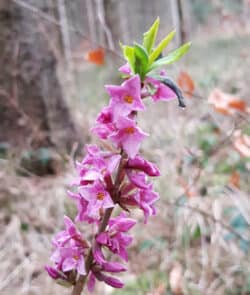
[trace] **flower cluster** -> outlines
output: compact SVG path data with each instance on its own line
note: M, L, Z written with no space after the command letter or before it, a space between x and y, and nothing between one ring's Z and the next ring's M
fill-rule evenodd
M97 118L92 131L102 141L106 141L105 145L106 149L93 145L87 145L86 154L82 161L75 164L79 175L72 184L72 188L68 193L70 198L76 203L77 211L75 222L86 222L94 225L96 231L90 243L85 239L76 226L68 217L64 217L65 225L65 230L57 234L53 241L54 252L51 257L53 267L46 266L47 273L54 279L67 282L75 286L73 294L80 294L87 277L88 290L92 291L96 280L102 281L111 286L117 288L123 287L123 282L109 274L119 273L126 271L126 267L119 260L128 261L127 247L132 243L132 237L127 233L137 222L129 216L132 209L136 208L142 210L144 217L144 222L147 223L149 217L156 214L155 203L159 198L158 193L153 190L153 186L148 177L155 177L160 175L159 169L152 163L143 158L139 153L141 143L148 135L137 125L137 114L146 110L143 100L150 96L153 101L166 100L176 97L176 92L160 81L166 76L164 72L160 73L160 80L145 74L146 70L137 74L129 63L119 69L125 76L125 81L120 85L107 85L106 90L110 98L109 104L103 108ZM115 207L120 208L121 213L115 217L111 217ZM150 68L148 64L144 67Z

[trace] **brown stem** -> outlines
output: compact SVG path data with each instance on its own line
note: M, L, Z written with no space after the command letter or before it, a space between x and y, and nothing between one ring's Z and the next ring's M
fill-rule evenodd
M80 295L85 286L86 282L91 266L93 262L93 251L92 253L93 246L90 250L85 262L86 274L87 275L80 275L74 286L71 294L74 295ZM121 152L122 157L120 161L115 181L114 188L112 195L112 199L116 202L118 198L119 194L119 190L120 184L123 178L123 169L126 162L126 154L123 152ZM107 226L113 210L113 208L107 208L105 212L101 223L98 229L98 234L104 231L106 231L105 230Z

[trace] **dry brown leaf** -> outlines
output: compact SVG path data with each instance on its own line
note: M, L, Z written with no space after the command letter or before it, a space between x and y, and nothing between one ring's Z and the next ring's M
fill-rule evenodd
M240 187L240 176L239 172L235 171L233 172L232 172L231 176L230 174L229 184L234 186L238 188Z
M85 58L88 62L93 63L99 65L103 65L105 60L105 53L103 48L96 48L98 49L91 50L86 53Z
M194 81L193 80L189 74L185 71L181 71L179 74L178 79L177 77L177 82L180 88L185 92L188 97L192 97L195 87Z
M246 112L247 106L245 101L236 96L222 92L221 90L216 88L210 94L208 98L208 103L212 105L217 112L222 114L225 115L232 115L236 113L238 111L242 112Z
M235 138L233 142L233 144L236 150L244 157L250 157L250 136L249 136L245 134L241 134L241 133L242 132L239 131L235 132Z

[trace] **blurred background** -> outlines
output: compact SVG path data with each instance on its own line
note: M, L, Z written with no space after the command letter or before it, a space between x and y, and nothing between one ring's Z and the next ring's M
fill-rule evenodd
M10 294L29 295L70 294L70 290L54 283L44 271L44 265L49 263L52 236L63 227L63 215L75 216L75 207L66 194L67 187L75 175L74 160L82 156L84 144L97 141L89 132L99 111L108 101L103 85L121 83L117 68L124 64L118 42L128 44L141 41L142 35L159 15L161 22L159 39L176 27L176 37L165 53L186 41L192 41L191 50L182 60L166 68L168 75L179 84L186 98L187 108L180 110L176 101L154 104L148 102L148 112L141 115L139 120L143 130L151 134L142 147L143 154L160 167L163 175L154 183L162 198L158 203L158 214L145 226L139 212L134 212L139 222L133 233L135 238L130 251L129 270L122 278L127 286L122 290L116 291L99 283L94 294L128 295L223 294L250 294L250 173L250 0L92 0L0 0L0 234L0 294L6 295ZM86 236L90 229L83 227Z

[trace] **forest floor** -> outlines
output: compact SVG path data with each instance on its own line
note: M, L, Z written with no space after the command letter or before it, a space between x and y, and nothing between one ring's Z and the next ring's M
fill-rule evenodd
M148 103L149 111L141 116L139 122L144 130L150 133L150 138L143 146L143 152L146 157L157 164L162 172L161 177L155 181L155 186L162 197L157 206L158 214L145 225L139 212L135 213L139 222L133 232L135 239L129 253L128 274L122 276L127 285L122 291L114 291L100 283L94 294L133 295L198 294L202 295L243 294L250 294L250 195L250 157L244 156L233 147L239 130L250 137L249 115L237 112L229 116L216 113L208 103L208 95L216 88L242 98L250 105L250 39L249 35L193 42L191 53L178 66L172 67L168 73L175 80L181 70L187 71L196 83L195 96L187 99L187 108L183 110L178 108L176 101L156 104ZM17 161L14 157L0 160L1 169L0 176L0 231L1 235L0 248L1 265L0 270L0 295L16 294L29 295L69 294L69 290L55 284L44 271L44 265L49 263L52 236L62 228L64 214L74 216L75 208L66 195L67 186L75 175L72 161L67 162L64 169L56 176L40 177L36 176L24 177L16 174ZM85 94L81 101L72 103L73 110L76 105L89 112L75 111L75 115L81 122L86 133L103 104L97 98L103 96L99 92L106 80L105 68L93 72L96 76L95 84L88 79L88 89L78 89ZM91 75L84 73L86 81Z

